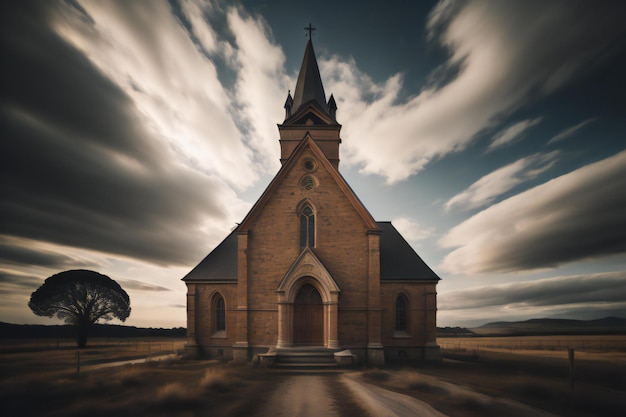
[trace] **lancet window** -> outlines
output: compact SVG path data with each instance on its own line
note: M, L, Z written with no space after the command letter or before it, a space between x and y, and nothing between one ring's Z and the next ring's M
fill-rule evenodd
M301 211L300 218L300 250L302 250L306 247L315 247L315 215L313 210L310 205L306 204Z
M214 298L214 316L215 330L216 332L221 331L226 331L226 313L224 299L220 294L216 294Z
M395 306L395 331L407 331L407 320L408 302L407 298L405 294L399 294L396 299Z

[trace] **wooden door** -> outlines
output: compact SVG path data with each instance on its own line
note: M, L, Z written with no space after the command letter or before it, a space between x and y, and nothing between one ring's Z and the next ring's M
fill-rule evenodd
M302 345L323 345L323 305L321 297L318 291L311 284L305 284L299 291L295 299L294 318L294 343Z

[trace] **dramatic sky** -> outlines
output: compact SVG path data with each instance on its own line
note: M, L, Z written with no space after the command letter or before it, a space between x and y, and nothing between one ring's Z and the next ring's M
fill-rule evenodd
M133 310L127 324L158 327L185 326L185 287L181 280L242 219L279 169L278 124L284 119L283 102L295 82L307 39L303 29L310 21L316 28L313 40L327 96L333 93L338 105L337 120L343 125L340 170L377 221L391 220L421 256L440 275L438 324L471 326L491 321L542 317L597 318L611 315L626 316L626 3L618 1L263 1L1 1L0 42L0 321L19 323L54 323L36 316L26 307L30 294L50 275L68 269L92 269L112 277L130 293Z

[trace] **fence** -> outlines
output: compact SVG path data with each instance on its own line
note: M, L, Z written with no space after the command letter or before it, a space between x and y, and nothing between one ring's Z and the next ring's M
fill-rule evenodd
M569 348L573 348L577 351L595 353L626 352L626 335L604 336L582 335L580 336L536 336L470 337L461 338L457 337L442 337L437 339L439 346L445 350L481 350L504 351L565 351Z
M96 369L116 364L135 363L159 359L168 355L181 353L187 340L183 338L129 338L123 339L93 338L88 341L87 349L77 350L75 341L70 339L5 340L0 341L0 378L9 378L13 375L22 376L26 374L81 372L81 370Z

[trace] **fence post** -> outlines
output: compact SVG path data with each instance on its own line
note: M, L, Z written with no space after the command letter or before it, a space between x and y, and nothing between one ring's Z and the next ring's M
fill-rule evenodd
M568 351L569 367L570 387L571 391L574 391L575 387L575 359L574 348L570 347L569 346Z

